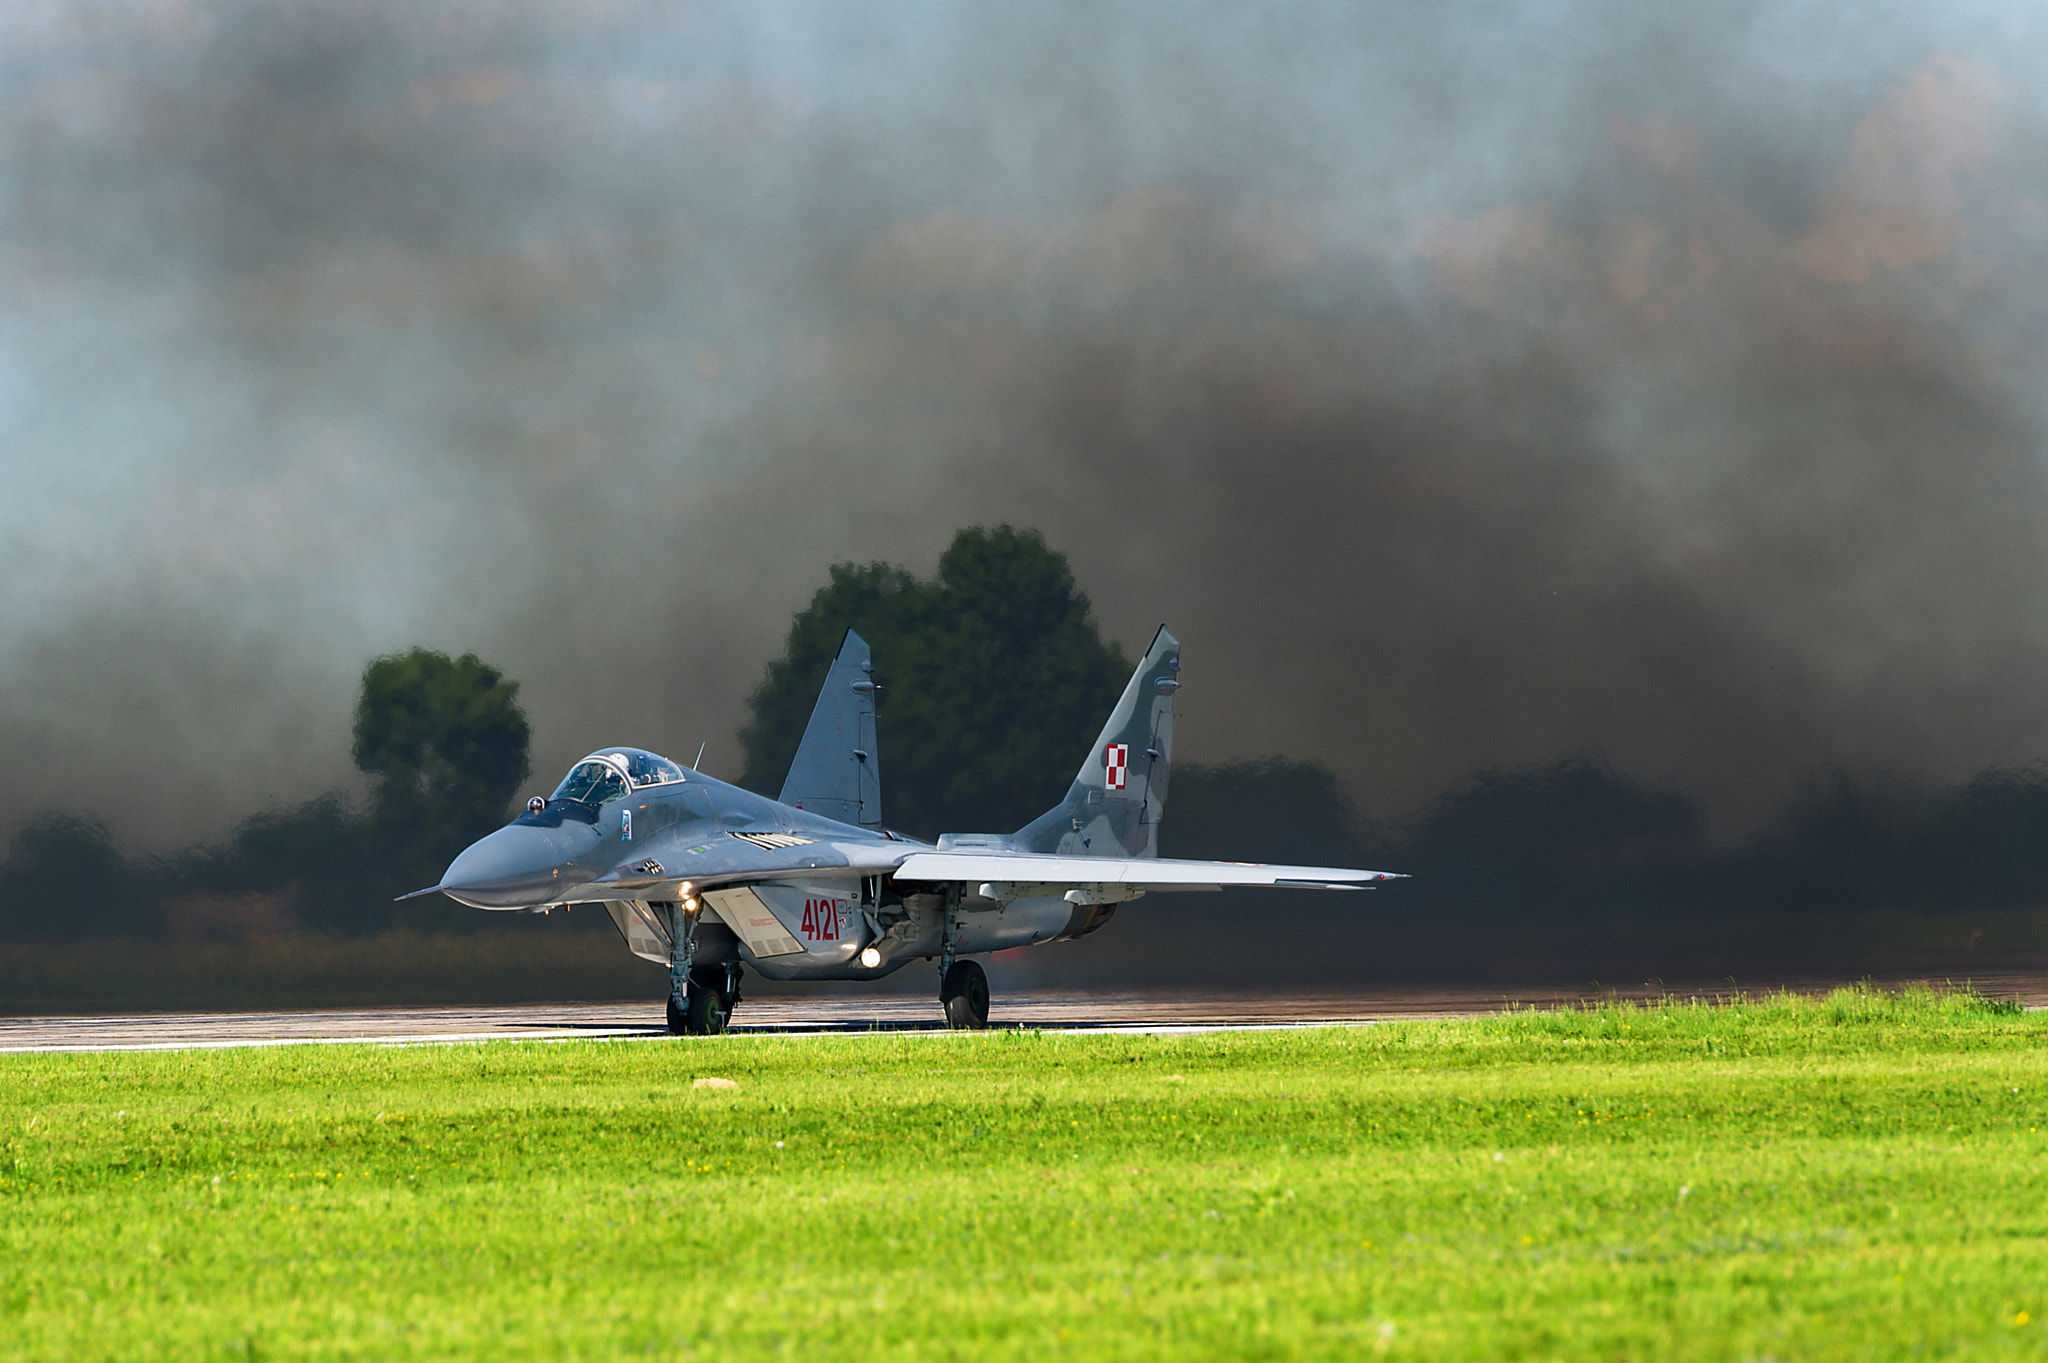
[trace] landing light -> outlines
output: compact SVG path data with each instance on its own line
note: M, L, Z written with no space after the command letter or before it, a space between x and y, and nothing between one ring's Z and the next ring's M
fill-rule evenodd
M863 967L872 969L877 967L881 964L882 958L881 954L877 948L869 946L860 953L860 962Z

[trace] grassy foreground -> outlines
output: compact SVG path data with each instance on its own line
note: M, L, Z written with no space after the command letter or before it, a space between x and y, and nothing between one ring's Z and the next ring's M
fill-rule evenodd
M2048 1354L2048 1019L1969 996L1851 992L1821 1000L1607 1009L1356 1029L1175 1039L1020 1034L331 1048L0 1058L0 1355L47 1358L795 1356L1678 1357L1699 1359Z

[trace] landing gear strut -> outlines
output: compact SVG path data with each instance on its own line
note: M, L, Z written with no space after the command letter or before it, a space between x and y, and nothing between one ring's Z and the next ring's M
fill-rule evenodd
M684 904L670 905L669 918L671 933L671 987L666 1010L667 1030L674 1035L717 1035L724 1031L733 1008L740 1000L741 967L737 962L720 965L695 966L694 961L697 912Z
M981 1030L988 1026L990 994L985 973L979 964L971 960L960 960L953 963L943 976L941 984L941 1001L948 1026L955 1030Z
M670 989L666 1011L667 1029L673 1036L692 1032L689 1002L689 984L694 953L694 937L698 915L684 903L670 903L667 908L671 955Z
M940 999L948 1027L955 1030L981 1030L987 1027L990 997L985 972L972 960L956 960L962 890L958 883L946 886L942 924L940 966L941 976Z

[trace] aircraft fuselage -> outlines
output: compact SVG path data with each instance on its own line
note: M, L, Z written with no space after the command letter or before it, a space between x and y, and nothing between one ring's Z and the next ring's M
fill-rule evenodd
M839 822L690 771L677 781L632 789L624 797L595 803L556 797L472 845L450 866L440 890L463 903L480 909L533 912L571 903L603 902L636 953L660 961L669 950L666 904L707 903L714 911L699 921L693 960L703 966L740 960L770 978L869 979L888 974L908 961L942 954L946 893L925 885L894 885L888 874L906 853L932 844ZM960 886L954 952L965 955L1036 944L1090 931L1108 918L1108 906L1071 904L1057 894L993 900Z

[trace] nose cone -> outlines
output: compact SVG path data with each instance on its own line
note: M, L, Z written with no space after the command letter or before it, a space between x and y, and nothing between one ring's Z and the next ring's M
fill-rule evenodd
M450 865L439 888L449 896L473 907L492 909L533 907L559 901L567 888L585 878L573 864L577 854L596 842L594 830L575 829L587 835L580 838L568 829L515 824L500 829L470 846Z

